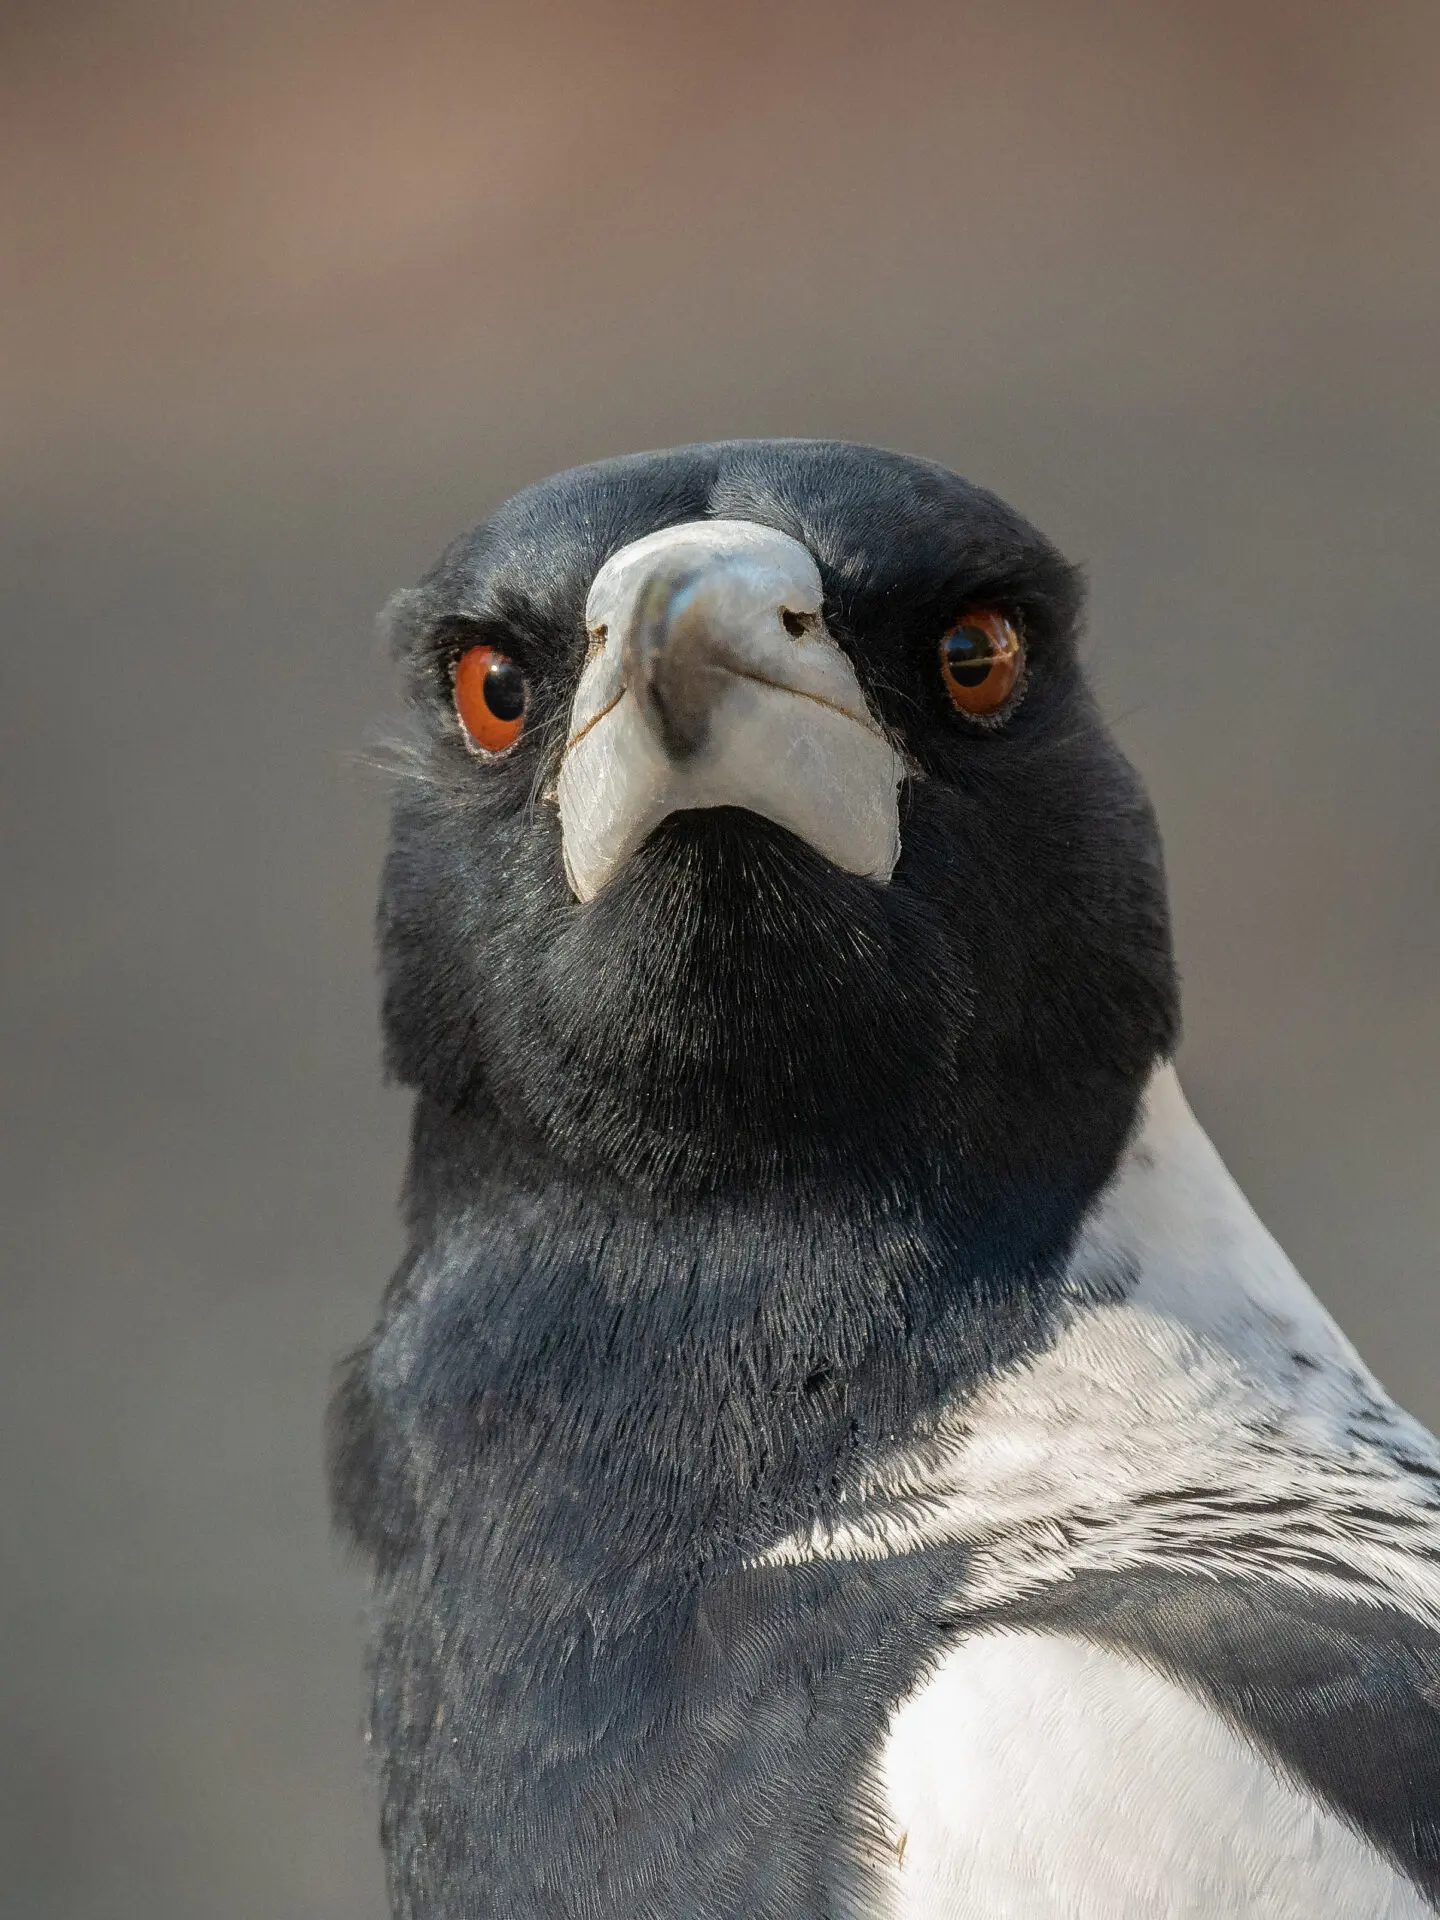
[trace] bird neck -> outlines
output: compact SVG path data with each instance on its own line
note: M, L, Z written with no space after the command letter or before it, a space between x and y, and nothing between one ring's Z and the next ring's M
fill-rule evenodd
M512 1469L533 1498L539 1454L557 1499L584 1481L597 1530L682 1526L703 1554L810 1519L898 1435L915 1431L933 1410L1049 1340L1069 1250L1089 1196L1057 1185L980 1191L956 1168L948 1182L913 1171L884 1185L816 1178L658 1201L575 1171L490 1113L421 1106L408 1191L413 1250L383 1337L409 1376L403 1397L426 1410L425 1423L468 1450L485 1434L491 1475ZM587 1467L598 1449L618 1464L598 1490Z

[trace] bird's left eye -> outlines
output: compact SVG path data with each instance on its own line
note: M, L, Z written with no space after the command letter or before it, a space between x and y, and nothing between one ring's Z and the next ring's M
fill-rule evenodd
M494 647L483 645L467 649L455 663L453 682L454 703L464 731L474 745L491 754L501 753L519 738L524 725L527 691L523 674L517 663Z
M1024 663L1024 645L1014 624L998 611L970 611L940 641L941 676L949 698L959 712L975 719L996 715L1013 693L1020 679Z

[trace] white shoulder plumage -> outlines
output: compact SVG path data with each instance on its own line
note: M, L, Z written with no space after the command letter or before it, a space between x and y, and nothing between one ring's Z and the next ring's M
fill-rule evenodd
M962 1641L897 1716L881 1761L880 1789L893 1850L888 1920L1306 1920L1422 1920L1434 1911L1414 1886L1330 1811L1280 1774L1221 1718L1162 1676L1108 1651L1047 1633L987 1632Z
M941 1920L976 1913L993 1920L1408 1920L1435 1910L1392 1860L1194 1691L1124 1650L1045 1629L1044 1610L1097 1576L1197 1582L1212 1595L1219 1575L1304 1596L1310 1606L1345 1600L1440 1627L1440 1446L1390 1400L1256 1218L1188 1109L1171 1070L1153 1081L1136 1139L1071 1258L1065 1314L1053 1343L938 1418L929 1434L878 1467L838 1525L782 1542L773 1560L870 1558L963 1544L968 1568L954 1602L955 1644L898 1712L878 1760L877 1799L892 1845L895 1920ZM1022 1631L1005 1614L1027 1606L1033 1617ZM1318 1739L1346 1738L1333 1723Z
M840 1524L781 1542L771 1559L882 1557L930 1545L964 1543L974 1551L965 1609L991 1608L1081 1572L1132 1569L1252 1574L1395 1606L1440 1627L1440 1445L1391 1401L1260 1223L1189 1110L1171 1068L1153 1079L1136 1139L1088 1222L1071 1260L1066 1317L1052 1345L938 1418L928 1435L878 1468Z

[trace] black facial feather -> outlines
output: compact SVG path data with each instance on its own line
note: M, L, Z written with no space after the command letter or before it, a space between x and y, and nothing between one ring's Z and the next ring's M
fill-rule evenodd
M412 1244L373 1341L352 1360L331 1416L336 1505L377 1566L376 1727L387 1770L385 1829L395 1913L407 1916L748 1916L800 1920L852 1911L866 1884L865 1771L889 1708L937 1646L940 1593L955 1567L746 1572L746 1557L829 1514L880 1452L920 1432L933 1411L1049 1337L1059 1271L1083 1213L1114 1167L1151 1068L1174 1045L1176 1000L1158 836L1143 791L1097 716L1076 659L1079 581L1052 547L1004 504L937 467L831 442L757 442L637 456L563 474L514 498L397 603L394 627L420 735L418 777L400 782L380 916L388 1059L418 1096L406 1207ZM794 535L820 565L827 623L907 758L900 861L888 886L844 874L784 829L732 809L671 817L587 906L568 892L551 783L585 649L585 595L605 558L656 528L707 517L752 519ZM971 724L950 707L938 677L938 640L963 611L1003 610L1025 634L1029 682L1001 727ZM516 659L530 688L525 735L501 759L477 760L455 722L446 678L457 647L481 641Z
M712 1189L840 1155L846 1176L907 1174L917 1155L950 1164L963 1139L967 1179L1102 1178L1132 1117L1137 1082L1173 1041L1174 993L1158 842L1144 794L1096 715L1074 657L1079 583L1052 547L997 500L934 468L861 449L766 442L618 461L568 474L520 496L449 554L402 610L399 642L433 746L432 778L400 794L381 919L390 1061L398 1077L454 1110L483 1088L569 1164L650 1187ZM582 614L590 581L611 552L659 526L708 515L757 519L802 539L820 563L831 629L916 769L903 794L903 858L888 888L842 874L786 832L740 814L675 816L590 907L578 907L564 886L556 810L535 797L551 776L586 645ZM1021 623L1031 663L1019 709L993 733L954 714L936 671L939 635L971 604L999 604ZM510 651L532 682L527 739L500 763L478 766L463 745L437 665L460 630Z

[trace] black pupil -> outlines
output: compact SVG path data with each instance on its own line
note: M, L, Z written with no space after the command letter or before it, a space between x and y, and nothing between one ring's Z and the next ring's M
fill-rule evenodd
M506 723L522 716L525 704L525 689L523 676L518 666L511 660L496 660L485 674L482 690L485 703L495 718Z
M983 684L992 670L994 659L990 636L979 626L962 626L947 637L945 656L947 670L956 683L963 687L974 688Z

